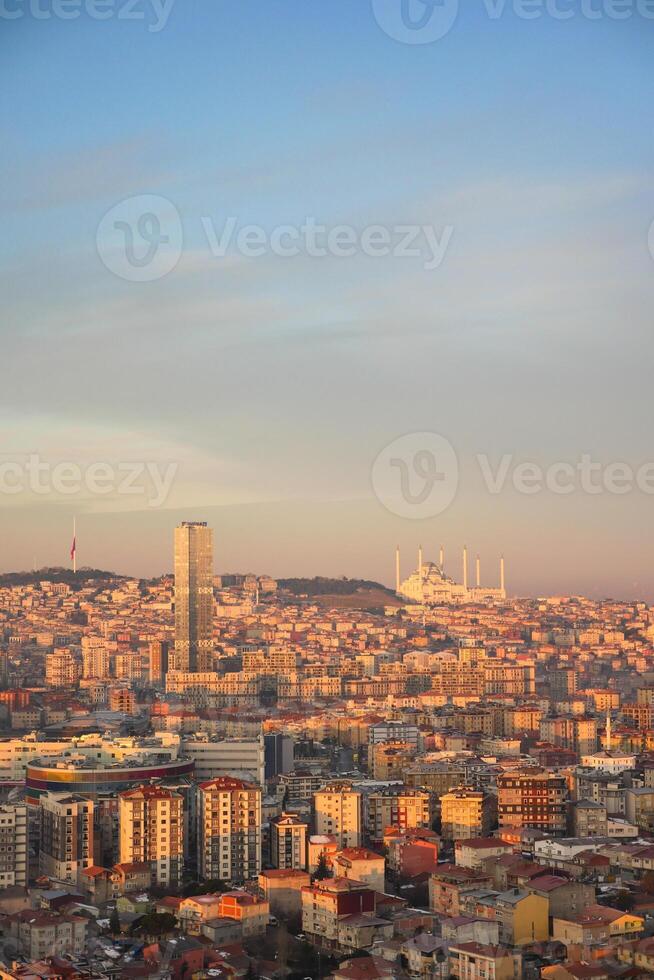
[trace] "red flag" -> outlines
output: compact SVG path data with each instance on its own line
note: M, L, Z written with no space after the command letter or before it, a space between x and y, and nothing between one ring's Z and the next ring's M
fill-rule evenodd
M70 553L70 557L71 561L74 560L75 555L76 551L76 536L74 535L72 542Z

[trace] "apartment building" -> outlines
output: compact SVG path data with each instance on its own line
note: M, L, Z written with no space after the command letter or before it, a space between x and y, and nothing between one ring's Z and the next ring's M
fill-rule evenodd
M285 812L272 820L270 824L270 842L271 862L275 868L302 870L306 869L308 824L295 814Z
M7 916L4 927L7 946L15 946L17 954L29 960L42 960L46 957L56 956L79 955L85 952L86 946L87 919L80 916L70 915L59 915L51 911L29 909Z
M460 786L440 797L441 813L441 835L445 840L461 840L486 837L490 832L495 814L495 800L491 795L469 786Z
M335 837L339 848L360 846L362 842L363 825L362 812L362 794L346 781L332 781L313 794L313 819L315 834Z
M40 831L39 867L40 873L61 882L77 885L81 871L93 865L94 827L94 803L86 798L75 794L46 793L39 799Z
M27 827L27 808L25 804L0 804L0 889L17 885L26 886L28 879Z
M158 786L142 786L119 793L119 846L120 864L146 862L150 864L153 884L179 886L183 877L184 831L183 798L181 794Z
M59 649L45 656L45 681L47 686L53 688L67 688L76 686L80 676L80 670L77 662L71 652L65 649Z
M366 795L365 808L365 828L371 843L382 843L387 829L393 827L403 831L418 828L430 828L435 817L436 801L434 795L427 791L403 786L390 786L383 789L372 791Z
M252 783L229 777L220 777L199 784L197 790L197 822L198 868L200 875L207 879L244 881L254 878L260 873L262 865L261 818L261 789Z
M512 771L498 775L497 779L499 827L532 827L557 835L562 835L566 832L567 812L567 786L565 777L545 770L535 768Z

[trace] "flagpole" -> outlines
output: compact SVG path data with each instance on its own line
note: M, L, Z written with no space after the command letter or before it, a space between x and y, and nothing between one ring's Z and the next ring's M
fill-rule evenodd
M73 524L73 571L76 575L76 517L74 517Z

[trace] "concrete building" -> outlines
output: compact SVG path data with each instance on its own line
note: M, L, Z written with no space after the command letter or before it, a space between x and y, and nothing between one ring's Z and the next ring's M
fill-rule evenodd
M302 904L302 888L310 886L311 880L308 872L294 869L272 869L261 872L258 879L258 883L264 898L269 902L271 914L284 921L297 921L301 918Z
M254 738L226 738L216 735L198 733L193 735L183 736L181 742L181 752L194 762L196 780L205 781L225 776L263 785L265 779L264 770L264 742L261 736Z
M302 870L306 869L308 824L295 814L285 812L272 820L270 824L270 844L271 862L275 868Z
M277 732L264 733L263 739L264 743L265 771L264 779L268 780L278 775L291 772L294 767L294 739L285 733Z
M450 975L457 980L514 980L522 975L522 959L520 954L512 951L503 946L484 945L474 942L468 942L451 946L449 952L449 965Z
M536 828L555 835L562 835L566 832L568 791L565 777L537 768L506 772L497 776L499 827L529 827Z
M53 912L42 910L24 910L8 916L5 922L5 950L14 946L18 954L28 960L43 960L47 957L57 956L82 955L86 949L87 919L81 916L69 915L59 915Z
M73 688L77 683L80 676L79 666L72 653L65 649L59 649L45 656L45 681L47 686L53 688Z
M333 872L335 877L340 877L361 882L378 892L385 892L385 868L386 862L384 856L366 848L345 848L333 857Z
M369 746L369 765L372 779L383 781L403 780L405 773L415 758L415 749L410 742L389 742L387 743L374 743Z
M381 844L388 829L393 827L403 831L419 828L430 828L435 817L436 803L434 795L427 791L400 786L391 785L386 788L372 791L366 794L365 807L365 828L370 841L376 844Z
M152 640L149 644L149 680L151 684L159 686L164 686L169 663L169 642L162 640Z
M441 811L441 834L444 839L454 841L464 839L486 837L490 832L494 816L494 799L488 794L469 786L460 786L443 795L440 799Z
M175 629L174 670L181 672L204 672L212 670L213 655L213 532L205 522L183 522L175 531L174 569L175 573Z
M184 857L184 823L183 798L181 794L158 786L144 786L119 793L119 855L120 863L148 862L151 867L153 884L178 886L182 882Z
M15 886L26 886L28 882L27 823L27 806L21 803L13 804L0 804L0 889L9 888Z
M197 789L197 822L198 868L200 875L207 879L229 880L239 882L250 880L260 873L262 864L261 815L261 789L254 784L229 777L220 777L200 784Z
M39 867L40 873L59 881L77 885L82 871L93 865L94 845L94 805L92 801L75 794L62 794L48 793L41 797L39 806L40 814L40 830Z
M360 846L362 842L363 825L362 814L362 794L346 781L332 781L313 794L313 819L315 834L335 837L339 848Z

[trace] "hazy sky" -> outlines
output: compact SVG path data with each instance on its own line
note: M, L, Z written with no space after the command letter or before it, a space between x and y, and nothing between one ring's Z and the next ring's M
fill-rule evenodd
M635 483L636 470L654 459L651 435L654 268L647 240L654 214L651 105L654 23L633 6L629 19L615 20L609 0L593 0L600 16L590 19L577 8L571 19L524 19L514 5L467 0L450 32L432 43L402 43L379 26L403 0L176 0L164 25L150 0L132 8L145 19L125 19L125 0L109 0L107 20L97 20L87 0L75 19L47 16L50 0L4 0L0 26L2 221L1 403L5 492L1 492L1 570L67 562L72 516L77 515L79 563L151 575L172 567L172 528L181 519L208 519L215 528L217 569L293 574L348 574L393 581L393 549L399 541L408 573L419 541L433 560L443 541L451 573L459 574L461 545L480 551L485 581L496 582L498 552L507 555L507 586L513 593L573 592L654 598L651 562L654 496ZM396 243L398 226L428 226L445 251L432 269L424 240L420 256L314 255L245 254L232 239L223 256L211 252L226 223L259 226L267 237L282 225L298 230L309 218L328 228L382 226ZM402 436L425 432L445 436L459 460L458 490L441 513L397 508L371 475L377 454ZM125 218L120 201L164 198L180 218L179 260L169 273L145 283L116 274L103 228ZM46 465L110 463L115 477L108 492L63 493L45 473L38 493L21 470L30 454ZM515 465L575 466L585 455L597 463L601 492L589 492L569 470L556 470L569 492L515 488ZM162 506L146 473L130 494L115 474L134 462L176 467ZM622 494L601 487L607 465L629 464L634 478ZM480 454L494 473L505 456L508 478L496 494L484 483ZM401 442L398 455L421 485ZM159 229L176 248L175 225Z

